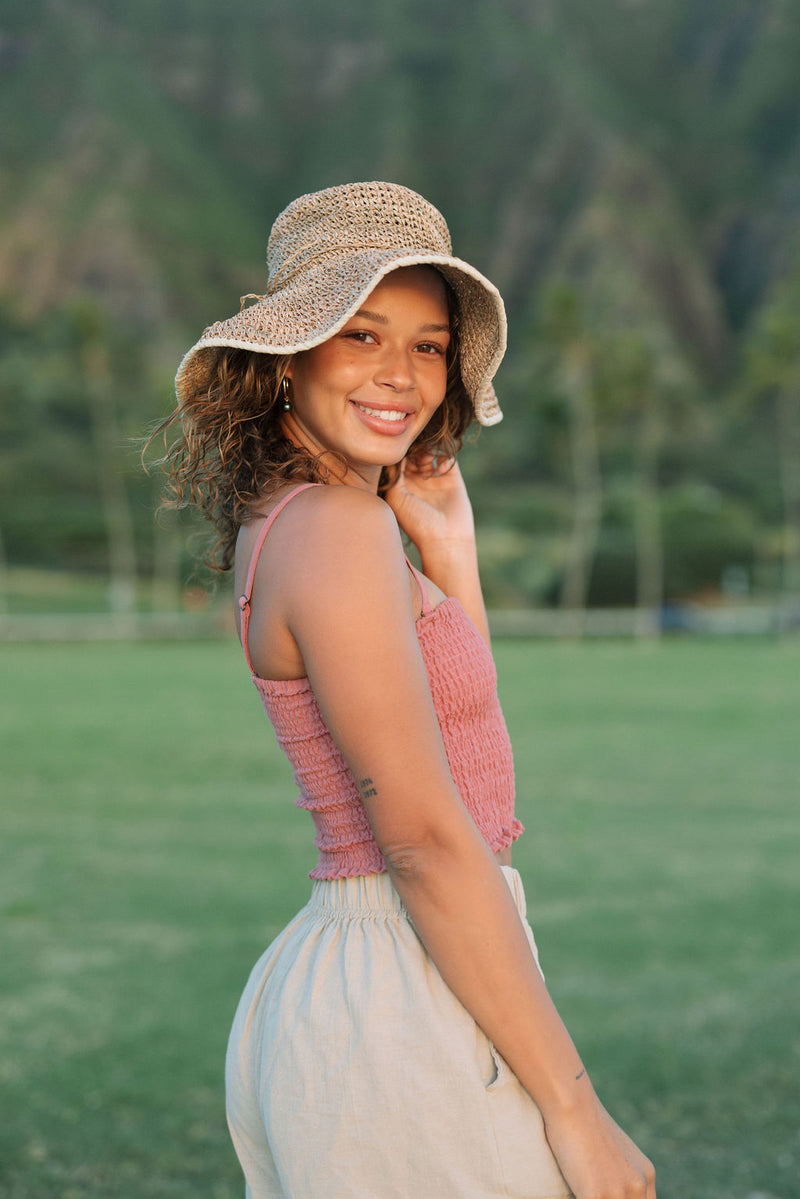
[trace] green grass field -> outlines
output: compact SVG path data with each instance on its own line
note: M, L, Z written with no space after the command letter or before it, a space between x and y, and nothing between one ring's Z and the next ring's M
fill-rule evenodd
M14 1199L243 1199L243 1184L225 1129L221 1077L227 1027L249 968L271 936L306 899L312 855L310 820L291 806L294 790L234 644L1 646L2 828L0 1003L0 1196ZM515 851L550 987L608 1107L657 1162L660 1199L793 1199L800 1194L798 859L800 643L680 641L649 649L621 643L578 646L505 641L496 646L502 693L517 760L519 812L528 829Z

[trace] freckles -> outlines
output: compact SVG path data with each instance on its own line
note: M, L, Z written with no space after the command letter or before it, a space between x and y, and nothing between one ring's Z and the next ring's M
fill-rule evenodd
M321 371L327 374L352 370L358 360L357 352L347 345L340 342L338 343L325 343L317 349L317 357L314 364L317 371Z

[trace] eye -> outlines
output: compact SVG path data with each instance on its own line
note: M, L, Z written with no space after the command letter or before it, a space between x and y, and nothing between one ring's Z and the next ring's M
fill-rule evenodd
M426 355L445 355L445 348L437 343L427 342L417 346L416 349Z
M342 334L345 338L353 340L361 344L369 344L375 342L375 336L371 332L363 330L347 330Z

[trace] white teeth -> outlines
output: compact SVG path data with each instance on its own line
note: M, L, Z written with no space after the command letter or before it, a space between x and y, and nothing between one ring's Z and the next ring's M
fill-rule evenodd
M371 408L360 404L355 404L359 409L366 414L385 421L400 421L405 419L408 413L404 411L394 410L383 410Z

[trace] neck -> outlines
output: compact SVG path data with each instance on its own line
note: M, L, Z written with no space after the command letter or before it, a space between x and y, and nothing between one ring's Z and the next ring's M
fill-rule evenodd
M356 487L377 494L381 473L383 469L382 465L363 464L358 467L320 446L313 443L304 430L295 419L294 412L284 415L280 425L287 440L296 447L304 450L319 461L329 472L328 482L332 485L343 485Z

